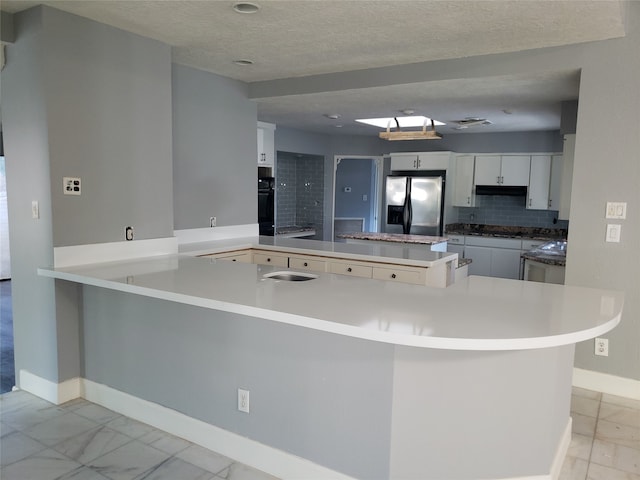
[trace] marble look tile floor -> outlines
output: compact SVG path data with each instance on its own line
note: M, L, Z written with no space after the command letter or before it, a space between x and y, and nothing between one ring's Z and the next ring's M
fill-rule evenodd
M16 391L0 395L0 479L5 480L238 480L278 480L272 476L236 462L228 458L84 400L79 399L57 406L23 391Z
M640 401L577 388L573 388L571 415L573 419L572 440L558 480L640 480Z
M57 407L26 392L17 391L0 395L0 479L9 480L278 480L273 477L181 439L81 399ZM573 421L572 441L558 480L640 480L640 401L574 388L571 406Z

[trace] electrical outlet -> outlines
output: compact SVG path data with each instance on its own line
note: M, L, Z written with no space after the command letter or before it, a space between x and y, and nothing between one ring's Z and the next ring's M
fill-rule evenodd
M247 390L242 389L238 389L238 410L242 412L249 413L250 411L250 399L249 395L251 393Z
M81 178L77 177L63 177L63 193L66 195L81 195Z
M125 238L127 241L131 241L135 238L134 237L133 227L129 226L125 228Z
M39 207L39 203L37 200L33 200L32 203L32 218L34 219L38 219L40 218Z
M216 218L217 217L213 216L211 217L210 218L210 227L215 227L216 225Z
M619 243L621 235L621 225L617 224L607 224L606 235L605 241L608 242Z
M608 356L609 351L608 346L608 339L602 338L596 338L595 341L595 355L600 356Z
M626 214L627 202L607 202L606 207L606 213L605 218L610 219L626 219Z

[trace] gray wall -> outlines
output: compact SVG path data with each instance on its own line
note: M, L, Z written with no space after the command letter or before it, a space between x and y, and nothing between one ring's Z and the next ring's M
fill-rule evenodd
M173 229L172 206L170 50L168 46L47 7L38 7L16 15L16 43L7 47L7 63L3 73L2 111L8 185L14 315L16 370L24 369L49 380L58 382L80 375L78 293L76 287L36 276L36 268L53 264L53 247L124 240L124 226L134 226L137 239L171 236ZM62 196L62 176L82 177L82 196ZM31 219L31 200L39 200L41 219Z
M13 45L7 46L7 63L2 73L2 100L3 136L5 151L12 273L12 298L14 325L14 342L16 371L23 368L52 381L58 381L58 376L54 284L50 280L37 277L36 272L37 266L53 264L53 245L49 165L49 152L45 98L42 46L47 38L41 26L43 13L40 8L15 16L18 41ZM38 200L40 208L40 220L32 220L30 208L32 200Z
M247 99L247 89L246 84L185 66L173 65L173 186L175 229L183 229L208 227L211 215L217 217L217 226L223 226L257 223L257 119L255 103Z
M227 430L302 457L357 478L370 479L386 478L389 467L393 365L393 346L247 317L91 287L84 287L84 317L85 375L88 379L163 405ZM249 415L237 411L237 388L249 389L251 397L251 411Z
M371 204L374 194L373 190L375 186L372 181L372 176L375 171L375 166L371 159L363 159L356 158L352 159L343 159L338 166L336 174L335 217L360 217L365 218L364 231L371 231ZM350 187L352 191L348 192L344 191L344 187ZM367 195L367 200L363 201L363 195Z
M49 137L54 246L77 245L125 240L125 227L133 226L136 239L169 237L173 235L172 202L170 49L167 45L52 9L45 9L46 53L44 64L47 124ZM63 195L62 176L82 177L82 196Z

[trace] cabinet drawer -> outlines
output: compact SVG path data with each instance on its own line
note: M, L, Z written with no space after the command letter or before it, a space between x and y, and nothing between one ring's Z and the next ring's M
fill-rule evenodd
M446 235L448 239L448 243L451 244L460 245L464 245L465 241L465 239L464 235Z
M522 250L523 250L527 251L538 247L542 245L548 241L542 240L522 240Z
M310 258L300 257L289 257L289 268L296 269L300 269L313 271L320 272L326 272L326 262L324 261Z
M246 252L243 253L224 254L216 257L217 259L222 260L245 263L251 263L252 259L252 253Z
M335 263L333 262L329 264L331 274L332 273L362 277L367 278L372 278L372 266L347 263Z
M465 246L472 246L489 247L509 249L521 249L522 243L520 239L478 236L466 236L465 241Z
M381 267L375 267L373 270L373 278L380 280L394 281L413 284L425 284L425 272L418 269L404 269Z
M272 265L282 267L288 267L288 256L284 256L276 254L260 253L253 253L253 263L263 265Z

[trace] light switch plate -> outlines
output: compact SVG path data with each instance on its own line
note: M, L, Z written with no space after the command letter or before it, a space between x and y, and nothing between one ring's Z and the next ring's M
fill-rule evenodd
M77 177L63 177L63 193L66 195L77 195L77 196L81 195L81 178Z
M626 219L626 212L627 202L607 202L606 207L606 219Z
M617 224L607 224L606 237L606 242L620 243L621 234L621 225Z

